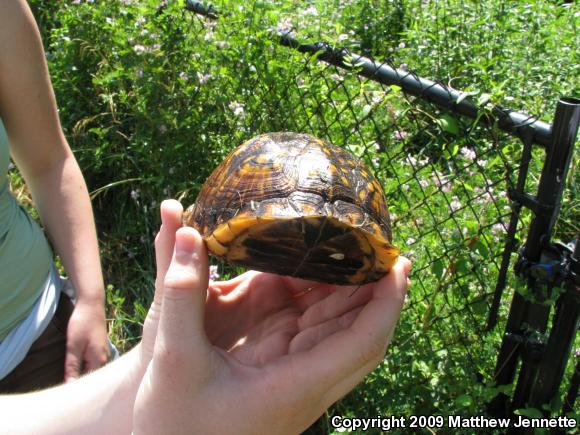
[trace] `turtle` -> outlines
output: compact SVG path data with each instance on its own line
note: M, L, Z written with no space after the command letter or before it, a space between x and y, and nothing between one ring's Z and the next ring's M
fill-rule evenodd
M390 217L382 186L361 160L340 147L306 133L274 132L258 135L233 149L206 180L195 201L184 213L183 223L196 229L205 240L208 250L214 255L231 263L251 269L331 284L346 285L359 285L377 280L389 272L399 254L399 249L392 244Z

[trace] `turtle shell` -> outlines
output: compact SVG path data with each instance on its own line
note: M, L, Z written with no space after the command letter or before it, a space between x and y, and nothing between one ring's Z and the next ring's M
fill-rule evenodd
M334 284L360 284L378 280L388 272L398 257L399 250L391 244L392 240L389 215L382 187L362 161L339 147L307 134L280 132L260 135L235 148L212 173L203 186L195 202L184 214L184 224L196 228L204 239L210 252L232 263L258 270Z

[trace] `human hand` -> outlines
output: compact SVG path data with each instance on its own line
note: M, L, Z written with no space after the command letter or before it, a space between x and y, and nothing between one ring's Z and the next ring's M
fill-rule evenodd
M155 343L161 310L163 296L165 276L173 254L175 242L175 236L177 231L182 225L182 221L183 207L177 200L165 200L160 204L161 227L155 239L156 269L155 289L154 298L144 322L142 338L139 345L140 349L141 371L144 372L152 357Z
M82 373L94 370L104 365L108 360L109 353L108 338L106 328L105 314L103 305L98 303L92 304L79 301L75 306L68 322L67 333L65 363L65 381L70 381L78 378Z
M164 285L156 288L162 292L160 314L157 333L153 345L153 358L141 383L134 409L134 433L188 433L192 430L211 433L296 433L306 428L330 405L349 391L381 361L391 337L403 303L410 263L402 257L388 275L378 282L359 287L339 287L261 273L250 272L225 283L215 283L208 288L208 265L205 247L198 233L189 227L177 231L172 263L165 274Z

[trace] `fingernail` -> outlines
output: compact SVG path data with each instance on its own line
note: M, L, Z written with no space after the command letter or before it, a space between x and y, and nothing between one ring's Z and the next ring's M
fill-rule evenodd
M175 256L181 259L190 260L192 255L195 251L196 246L196 242L195 237L191 234L187 234L187 230L186 232L181 229L176 233L175 248Z

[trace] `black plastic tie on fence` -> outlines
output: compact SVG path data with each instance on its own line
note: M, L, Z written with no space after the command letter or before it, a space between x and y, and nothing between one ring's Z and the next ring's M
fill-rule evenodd
M527 259L522 250L515 267L516 272L519 276L534 278L536 282L550 285L556 287L562 286L564 282L571 282L576 285L580 285L579 277L574 271L577 266L577 259L573 257L574 249L574 243L566 245L560 242L556 242L546 245L542 251L540 262L534 262Z
M156 15L160 15L163 14L168 5L168 4L167 0L162 0L158 5L156 9Z
M513 201L518 203L523 206L531 210L536 216L541 215L550 215L552 211L553 206L546 204L540 203L537 198L537 197L517 190L512 188L508 188L508 198Z
M528 333L506 333L506 339L515 343L521 346L522 358L530 362L537 362L541 359L545 349L546 345L543 341L535 337Z
M205 16L211 19L218 19L218 12L211 3L207 4L203 2L190 0L185 0L185 8L188 10L197 14Z

